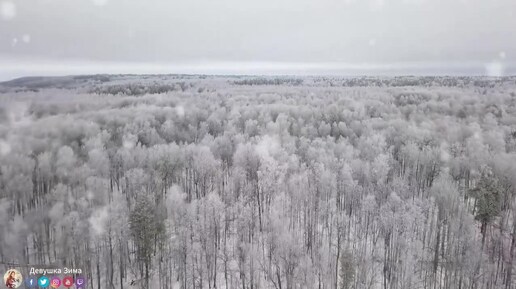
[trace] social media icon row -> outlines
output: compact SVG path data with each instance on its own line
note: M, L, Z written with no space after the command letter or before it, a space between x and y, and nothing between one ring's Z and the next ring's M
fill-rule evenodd
M45 276L43 276L39 278L32 277L27 279L26 283L29 288L34 288L37 286L41 288L46 288L50 286L52 288L59 288L62 284L65 288L69 288L74 285L78 288L85 288L85 279L82 277L76 277L75 282L72 276L63 277L62 281L59 277L54 277L50 278Z

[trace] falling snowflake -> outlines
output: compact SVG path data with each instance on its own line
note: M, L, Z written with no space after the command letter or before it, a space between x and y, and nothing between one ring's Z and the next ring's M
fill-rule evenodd
M9 1L4 1L0 2L0 18L7 21L8 20L10 20L16 17L16 7L14 3Z
M99 6L105 6L107 4L108 0L90 0L92 1L94 5Z
M376 11L380 10L385 7L386 1L387 0L371 0L369 4L371 10Z
M504 75L504 68L503 64L497 61L495 61L485 65L486 72L487 76L496 77L500 77Z
M404 0L403 2L406 4L414 4L412 5L422 4L426 2L426 0Z
M31 39L31 36L28 34L24 34L22 37L22 41L25 43L30 43Z
M10 144L2 140L0 140L0 155L6 155L10 153L11 152L11 148Z
M178 116L183 117L185 113L184 107L180 105L178 106L176 106L175 109Z
M136 146L135 145L137 141L137 136L133 135L134 134L130 134L128 135L124 135L123 138L123 147L127 149L131 149Z

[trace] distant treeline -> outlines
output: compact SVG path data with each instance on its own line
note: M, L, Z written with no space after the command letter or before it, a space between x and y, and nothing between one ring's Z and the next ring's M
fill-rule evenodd
M133 83L121 84L105 86L98 86L94 88L89 91L90 93L101 94L120 95L139 96L147 94L157 94L166 93L172 91L186 91L189 87L193 86L184 82L177 82L179 83L167 84L159 84L155 83L151 84L141 84Z
M253 78L251 79L246 79L234 81L232 83L236 85L251 85L249 86L258 85L285 85L298 86L303 84L303 79L295 78Z
M333 78L324 77L315 79L314 83L326 83L330 86L353 87L369 87L373 86L380 87L395 87L418 86L423 86L427 87L431 86L452 87L466 87L471 86L485 88L493 88L497 85L506 83L509 84L514 84L516 81L514 77L487 78L483 77L471 77L467 76L459 77L451 77L429 76L422 77L410 76L388 77L384 78L374 77L367 77L356 77L344 79L339 77Z

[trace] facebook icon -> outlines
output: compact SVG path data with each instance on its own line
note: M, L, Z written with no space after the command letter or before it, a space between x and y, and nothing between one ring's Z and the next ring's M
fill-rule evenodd
M26 280L26 286L29 288L35 288L37 284L37 279L33 277L31 277Z

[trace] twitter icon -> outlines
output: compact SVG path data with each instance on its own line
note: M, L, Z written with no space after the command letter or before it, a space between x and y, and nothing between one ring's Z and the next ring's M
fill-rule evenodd
M42 288L47 288L50 284L49 278L45 276L43 276L38 279L38 286Z

